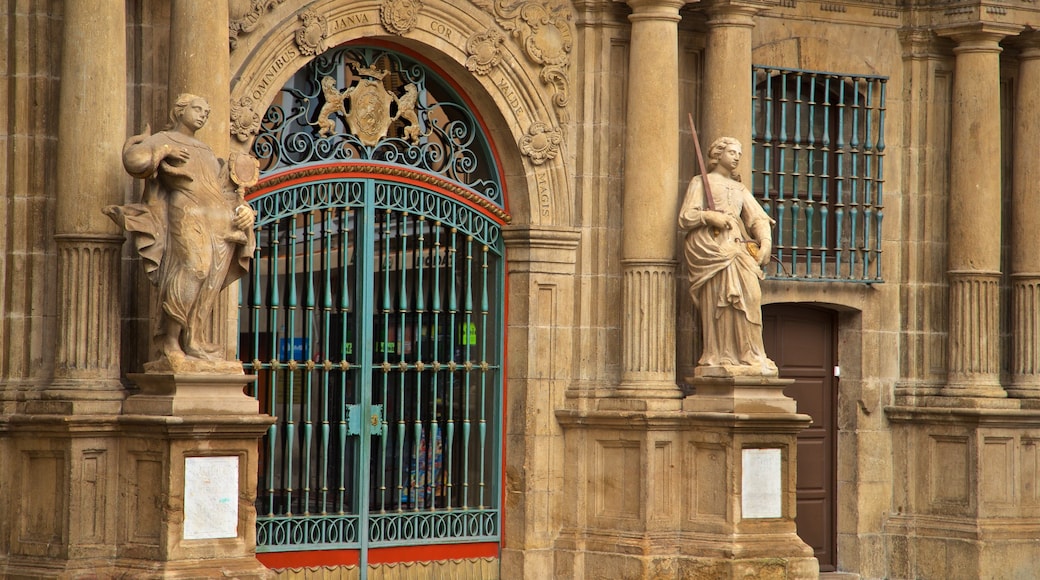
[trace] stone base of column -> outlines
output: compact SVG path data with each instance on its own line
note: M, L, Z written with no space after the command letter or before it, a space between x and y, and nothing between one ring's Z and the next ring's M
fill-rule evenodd
M940 394L936 395L916 397L914 402L917 406L933 408L960 408L983 409L1017 409L1021 407L1019 400L1007 397L1007 392L1000 386L977 387L971 386L964 387L947 385L943 387Z
M1036 409L1040 408L1040 384L1033 375L1025 378L1013 378L1011 383L1006 389L1008 396L1017 400L1023 409Z
M42 392L28 394L32 397L21 404L21 412L30 415L45 415L49 414L65 416L80 415L118 415L126 395L125 389L118 380L92 379L56 381L48 385Z
M575 507L565 518L556 546L556 577L581 579L604 578L818 578L818 564L810 547L797 536L794 519L795 506L797 433L809 425L810 417L789 412L755 412L750 408L779 408L776 392L791 381L766 380L774 391L734 397L735 378L715 384L704 378L697 388L719 393L698 403L699 394L683 400L684 410L670 411L603 409L595 411L566 410L556 413L565 433L568 466L563 487L568 495L562 503ZM727 394L741 412L719 411Z
M1040 504L1037 499L1040 423L1040 411L962 408L889 407L885 411L892 426L893 456L893 503L898 512L887 515L885 529L890 576L896 578L1010 578L1035 576L1040 556Z
M663 380L658 382L622 382L609 397L598 399L596 403L598 409L602 410L657 411L676 411L681 408L683 394L674 381Z

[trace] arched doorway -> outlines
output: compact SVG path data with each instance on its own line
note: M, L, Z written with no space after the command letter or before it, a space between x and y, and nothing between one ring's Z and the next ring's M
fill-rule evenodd
M812 424L798 436L797 464L797 511L796 522L799 536L812 548L822 571L835 571L837 564L837 431L836 315L831 311L817 307L794 304L774 304L763 306L763 337L767 353L777 364L780 376L795 381L784 393L797 401L797 412L812 416Z
M240 293L240 354L246 369L258 376L256 394L263 410L278 418L262 441L257 510L257 549L262 561L283 565L334 564L357 566L361 578L380 563L497 556L501 537L502 423L505 291L501 227L507 220L500 170L482 124L461 95L435 68L404 49L359 44L337 47L315 58L290 80L265 115L252 151L261 161L262 180L248 201L258 213L256 267Z

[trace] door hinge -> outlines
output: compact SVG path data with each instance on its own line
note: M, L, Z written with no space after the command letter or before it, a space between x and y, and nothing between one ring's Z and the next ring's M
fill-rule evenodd
M836 377L840 377L841 371L840 366L836 365L833 368L833 376Z

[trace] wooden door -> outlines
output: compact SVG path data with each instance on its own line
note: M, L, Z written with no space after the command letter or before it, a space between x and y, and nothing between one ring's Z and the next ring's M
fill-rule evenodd
M837 447L836 404L837 400L836 355L836 320L833 312L819 308L797 305L770 305L763 308L765 348L768 354L777 364L781 378L795 379L795 383L786 389L784 393L796 400L798 412L812 416L812 425L799 435L797 454L797 528L800 537L813 548L821 571L834 571L836 567L836 495Z

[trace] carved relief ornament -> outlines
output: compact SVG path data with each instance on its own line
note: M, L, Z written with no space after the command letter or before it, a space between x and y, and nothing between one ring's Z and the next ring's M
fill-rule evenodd
M380 10L380 19L383 26L388 32L399 35L405 34L413 28L417 21L419 12L423 5L421 0L383 0Z
M572 29L572 13L568 2L561 0L538 1L534 0L472 0L474 4L495 15L500 26L518 40L529 60L541 67L540 79L555 88L554 103L561 108L569 103L569 63L574 40L574 33Z
M500 48L504 38L496 31L490 29L473 34L467 41L466 50L469 55L465 64L470 71L480 75L486 75L501 62L502 54Z
M251 32L258 26L259 22L266 12L285 2L285 0L250 0L248 8L244 10L237 10L233 7L242 2L230 3L229 44L232 51L236 49L238 37Z
M327 48L325 41L328 35L328 26L326 17L308 9L298 15L302 23L295 33L295 40L302 56L313 56L324 52Z
M522 153L528 156L533 164L540 165L547 161L555 158L559 152L560 145L562 141L562 133L560 129L552 127L540 122L536 122L529 127L527 134L520 139L519 146Z
M230 130L232 135L240 141L244 143L259 132L260 124L260 118L253 109L253 102L251 97L245 96L238 100L231 103L231 109L230 113L231 117Z

